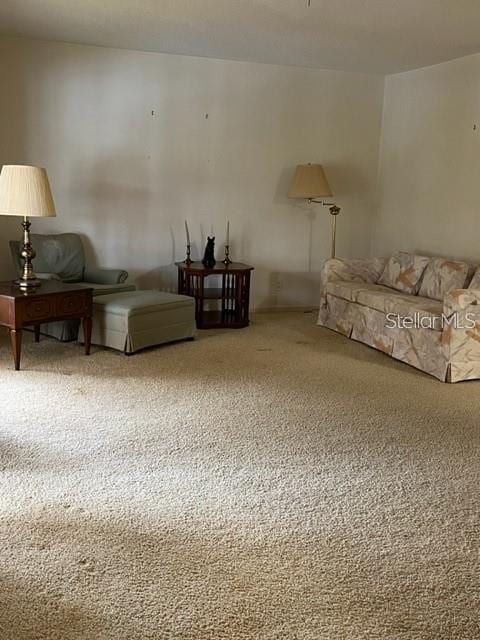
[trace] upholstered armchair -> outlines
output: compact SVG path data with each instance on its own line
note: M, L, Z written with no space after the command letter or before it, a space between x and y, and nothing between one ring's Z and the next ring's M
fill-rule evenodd
M90 267L85 264L85 256L83 244L79 235L72 233L49 235L32 234L31 238L36 254L34 265L35 272L40 279L53 279L65 282L78 284L93 289L94 296L135 290L135 286L127 283L128 274L125 270ZM63 341L77 340L79 324L78 320L68 320L63 322L57 322L42 326L42 332ZM23 265L23 261L20 255L21 247L20 241L10 241L10 248L15 268L19 274Z

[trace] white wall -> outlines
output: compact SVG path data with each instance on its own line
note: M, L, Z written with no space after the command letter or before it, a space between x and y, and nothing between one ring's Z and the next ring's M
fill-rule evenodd
M24 96L24 79L18 74L5 72L9 62L3 58L4 49L0 38L0 84L2 88L0 96L0 165L22 163L24 138L23 134L24 110L26 106ZM21 218L7 217L0 215L0 280L13 277L14 273L12 269L10 255L8 247L8 240L12 238L21 238Z
M48 168L59 214L56 220L34 220L34 232L76 231L84 235L90 259L100 265L127 267L142 286L174 287L173 262L184 257L183 221L187 217L192 231L195 257L199 257L206 234L213 228L218 241L217 258L222 253L225 223L231 221L231 250L233 257L256 265L253 282L254 302L257 307L317 305L318 271L330 248L330 223L328 209L317 207L315 217L285 198L289 181L297 162L323 162L343 212L339 220L338 249L344 255L367 255L370 245L383 95L383 77L216 60L5 38L0 40L0 161L39 164ZM0 268L6 276L5 240L12 235L12 223L1 220Z
M431 254L478 259L480 253L480 55L476 55L439 65L392 76L386 78L380 167L378 212L374 228L372 253L385 255L398 248L421 251Z

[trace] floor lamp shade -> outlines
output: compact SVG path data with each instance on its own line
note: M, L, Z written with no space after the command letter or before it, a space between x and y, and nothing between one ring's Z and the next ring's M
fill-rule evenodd
M11 215L27 217L51 217L56 215L55 207L46 169L37 167L22 165L4 165L0 175L0 215Z
M323 167L319 164L306 164L302 165L298 165L291 183L288 195L289 198L302 199L312 199L322 197L329 197L333 195L332 191L324 172Z
M333 193L327 179L321 164L310 164L298 165L291 183L288 195L289 198L298 199L302 199L310 203L316 203L329 206L330 213L332 216L332 248L331 254L334 258L336 254L336 220L337 216L340 212L340 208L336 205L332 203L327 203L322 199L326 197L331 197Z
M20 254L24 260L24 264L21 276L17 283L25 291L32 290L41 285L33 270L32 261L35 257L35 252L31 244L29 217L51 217L56 216L56 211L46 169L37 167L24 165L4 165L0 174L0 215L23 216L23 246Z

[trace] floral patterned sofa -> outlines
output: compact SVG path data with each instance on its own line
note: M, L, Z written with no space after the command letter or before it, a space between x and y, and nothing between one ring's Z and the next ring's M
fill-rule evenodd
M321 297L318 323L351 338L362 342L444 381L451 382L480 378L480 269L469 263L402 252L397 252L389 258L353 259L332 258L325 262L321 275Z

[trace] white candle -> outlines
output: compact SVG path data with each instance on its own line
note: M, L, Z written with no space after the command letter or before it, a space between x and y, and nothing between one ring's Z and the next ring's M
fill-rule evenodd
M185 227L186 235L187 245L190 245L190 236L187 222L185 219Z
M226 240L225 242L226 246L229 246L229 221L227 221L227 227L226 236Z

